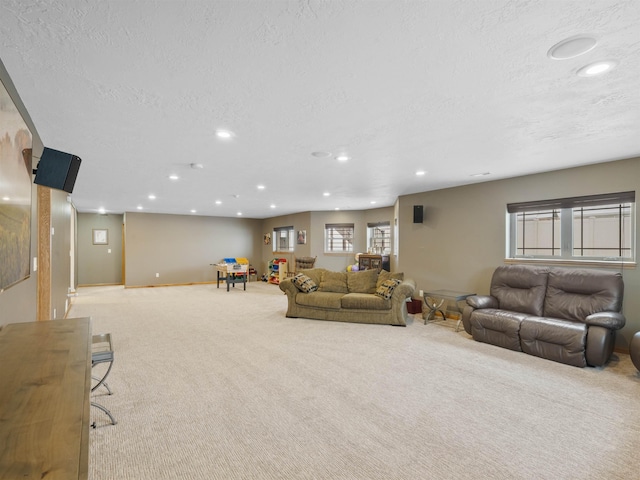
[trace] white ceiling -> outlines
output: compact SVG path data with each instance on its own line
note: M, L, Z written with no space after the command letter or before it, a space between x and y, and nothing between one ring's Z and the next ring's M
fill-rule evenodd
M294 212L391 206L400 195L569 167L640 156L640 3L636 0L462 0L303 0L169 1L133 0L1 0L0 5L0 55L46 146L80 156L82 164L72 199L80 212L97 211L101 206L109 212L135 211L139 205L147 212L225 216L265 218ZM592 51L570 60L552 60L546 55L551 45L577 34L593 34L599 43ZM580 67L599 59L617 59L618 68L602 76L586 79L575 74ZM215 137L216 129L230 129L236 136L225 142ZM352 159L341 164L332 157L344 152ZM331 152L331 158L315 158L311 152ZM414 175L419 168L429 172L421 178ZM180 175L179 181L168 180L170 173ZM191 163L203 164L203 169L190 168ZM491 171L490 177L470 176Z

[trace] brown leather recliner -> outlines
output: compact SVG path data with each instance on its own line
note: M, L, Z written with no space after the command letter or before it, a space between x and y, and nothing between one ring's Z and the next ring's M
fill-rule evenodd
M493 344L575 366L601 366L608 362L613 351L616 331L625 325L625 317L621 314L624 289L623 277L619 272L590 269L520 265L498 266L493 275L489 295L468 296L462 319L465 329L475 340Z

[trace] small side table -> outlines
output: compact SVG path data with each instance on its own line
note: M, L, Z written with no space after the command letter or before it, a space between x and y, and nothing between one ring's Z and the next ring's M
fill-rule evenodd
M246 284L249 273L249 265L245 264L212 264L216 269L216 277L217 288L219 288L219 283L221 279L225 280L228 293L229 287L232 284L235 289L235 283L242 282L243 284L243 288L246 292Z
M436 312L440 312L444 320L446 320L446 316L444 312L441 308L443 304L453 302L456 308L460 313L460 317L456 325L456 332L458 331L461 321L462 311L459 306L458 303L475 294L476 293L463 292L443 289L428 292L424 292L424 301L429 310L422 314L426 325L428 321L432 321Z

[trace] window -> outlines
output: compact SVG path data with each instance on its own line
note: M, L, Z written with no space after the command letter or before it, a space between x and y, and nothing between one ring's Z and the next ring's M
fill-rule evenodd
M635 232L634 220L635 216L635 192L622 192L618 193L512 204L507 205L509 220L509 257L514 258L547 258L556 259L635 262L634 242Z
M368 251L377 254L390 254L390 222L379 222L377 223L367 223L367 243Z
M354 224L325 224L325 253L344 253L353 252Z
M273 252L294 252L294 241L295 239L293 226L287 226L285 227L279 227L274 229L273 234Z

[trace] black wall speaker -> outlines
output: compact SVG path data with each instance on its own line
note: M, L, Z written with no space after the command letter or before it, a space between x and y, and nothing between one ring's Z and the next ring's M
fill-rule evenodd
M414 205L413 219L413 223L423 223L423 206L421 205Z
M71 154L51 149L45 147L37 167L34 183L52 188L61 190L72 193L79 170L81 161L80 158Z

